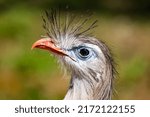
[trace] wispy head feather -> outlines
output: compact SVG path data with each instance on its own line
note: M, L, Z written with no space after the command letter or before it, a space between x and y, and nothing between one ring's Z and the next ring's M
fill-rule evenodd
M52 9L48 11L45 11L45 15L47 16L42 17L43 19L44 24L43 25L44 29L46 29L47 33L48 36L52 39L57 42L58 41L64 39L66 39L71 36L76 37L83 36L87 36L91 30L97 26L97 21L99 20L96 20L89 24L89 22L91 18L92 14L90 13L83 18L83 16L79 17L78 18L76 14L72 14L67 11L64 13L59 10L53 9Z

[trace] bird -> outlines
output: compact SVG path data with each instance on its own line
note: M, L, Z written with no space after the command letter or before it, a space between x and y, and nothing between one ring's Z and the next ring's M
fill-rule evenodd
M92 15L77 17L79 16L72 14L68 13L63 13L59 10L52 9L49 11L45 11L45 16L42 16L44 29L46 30L47 36L45 36L33 43L32 48L37 48L49 51L53 55L57 58L59 62L62 66L62 68L69 72L71 76L69 86L65 96L64 95L64 100L108 100L112 99L113 91L113 84L116 75L115 63L110 50L106 44L101 40L92 35L91 35L90 31L97 26L98 19L90 22Z

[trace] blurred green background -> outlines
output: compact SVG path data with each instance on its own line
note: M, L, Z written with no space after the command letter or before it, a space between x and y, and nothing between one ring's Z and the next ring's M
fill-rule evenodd
M99 38L106 42L111 49L115 56L114 57L117 64L117 69L119 74L115 81L115 88L117 92L114 96L114 99L150 99L150 13L150 1L142 0L94 0L90 1L84 0L44 0L0 0L0 99L63 99L68 87L68 79L64 79L56 59L50 56L48 52L41 50L35 50L31 51L31 46L35 41L39 39L41 35L45 35L45 31L42 27L42 14L45 9L49 9L55 7L59 7L64 8L69 5L70 11L75 10L78 16L82 12L83 12L88 10L94 12L93 20L97 19L99 20L98 25L99 25L94 31L94 35Z

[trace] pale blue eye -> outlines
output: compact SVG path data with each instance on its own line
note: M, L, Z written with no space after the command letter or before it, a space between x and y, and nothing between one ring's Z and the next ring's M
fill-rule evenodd
M79 47L75 49L75 54L76 54L78 58L86 60L87 59L91 57L93 53L93 50L91 48L85 47Z

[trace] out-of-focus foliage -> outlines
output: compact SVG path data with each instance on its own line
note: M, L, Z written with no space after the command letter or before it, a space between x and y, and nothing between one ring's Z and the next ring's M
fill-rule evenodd
M33 42L40 38L41 35L45 35L45 31L42 27L42 20L41 16L44 10L50 8L59 6L64 8L68 5L72 10L78 10L77 15L81 16L80 15L80 11L87 10L95 11L96 12L93 16L93 20L97 19L99 20L98 24L99 26L93 31L97 38L99 38L106 42L111 49L115 56L115 60L117 64L117 69L119 74L115 81L115 88L117 92L114 97L114 99L150 99L150 56L149 52L150 48L150 32L149 9L149 1L131 0L133 1L127 0L125 1L121 0L112 1L114 0L97 0L93 1L77 0L68 1L58 0L46 0L44 1L36 0L31 1L27 0L1 0L0 3L0 72L0 99L62 99L66 92L68 85L68 80L63 78L63 74L60 69L57 63L55 58L50 56L49 52L44 51L40 50L31 50L31 46Z
M3 9L13 7L17 5L24 4L31 7L42 8L59 7L57 6L65 8L66 6L70 6L71 9L74 9L79 11L87 9L98 10L102 10L116 12L126 12L131 13L135 12L139 14L140 13L149 13L148 10L150 10L150 1L148 0L125 0L127 1L121 0L87 0L41 0L43 1L39 0L1 0L0 3L1 7L0 8ZM128 12L129 11L131 12Z

